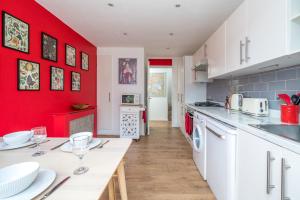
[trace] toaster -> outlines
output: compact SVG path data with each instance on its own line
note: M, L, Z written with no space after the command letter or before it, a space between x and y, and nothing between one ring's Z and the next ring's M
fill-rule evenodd
M232 94L232 95L230 99L230 108L233 110L240 110L242 106L243 96L242 94Z
M269 114L268 101L266 98L243 98L242 108L242 112L248 114L258 116L266 116Z

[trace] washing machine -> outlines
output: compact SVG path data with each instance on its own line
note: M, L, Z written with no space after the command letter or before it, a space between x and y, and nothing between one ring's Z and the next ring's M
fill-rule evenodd
M194 112L193 124L193 159L195 163L195 164L198 169L204 180L206 180L206 117L198 112Z

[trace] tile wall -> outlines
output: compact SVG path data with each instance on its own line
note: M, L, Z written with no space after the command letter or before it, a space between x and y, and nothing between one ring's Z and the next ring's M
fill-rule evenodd
M300 66L296 66L278 70L238 77L235 77L231 79L224 79L216 80L212 83L208 83L207 88L207 99L220 102L224 102L226 96L235 93L242 93L245 97L262 98L267 98L269 101L270 109L279 110L281 101L276 96L281 93L286 93L290 95L300 93Z

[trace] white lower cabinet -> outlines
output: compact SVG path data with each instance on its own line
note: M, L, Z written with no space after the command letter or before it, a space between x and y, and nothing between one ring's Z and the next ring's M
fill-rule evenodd
M300 192L299 187L297 184L300 179L300 155L294 153L279 146L244 131L240 131L238 137L238 151L237 174L238 179L237 182L237 200L296 200L300 199Z
M297 154L293 152L287 150L283 150L282 163L282 167L283 171L282 172L282 186L281 191L282 189L282 195L283 199L295 200L299 200L300 198L299 179L300 181L300 156Z

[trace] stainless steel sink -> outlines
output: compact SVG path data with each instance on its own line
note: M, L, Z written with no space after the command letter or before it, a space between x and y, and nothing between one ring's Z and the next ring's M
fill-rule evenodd
M275 124L264 124L258 125L248 124L251 126L267 132L283 137L289 139L293 140L297 142L300 142L300 126L298 125L293 125Z

